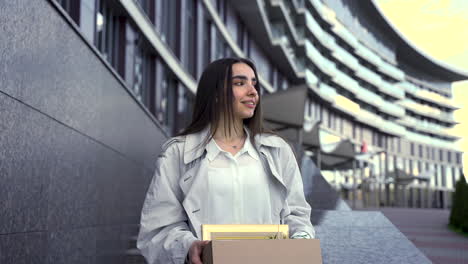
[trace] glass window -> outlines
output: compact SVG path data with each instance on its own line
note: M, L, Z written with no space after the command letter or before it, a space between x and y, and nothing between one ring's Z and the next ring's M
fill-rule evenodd
M352 125L352 138L355 139L356 139L356 123L353 122Z
M441 186L443 187L447 187L446 169L446 166L441 165L440 168L441 166Z
M186 53L187 63L187 68L194 78L196 75L196 65L197 51L196 53L197 47L197 27L196 29L197 23L197 4L196 0L186 0L187 8L186 12L187 16L186 21L187 43L186 42L187 48L184 49Z
M105 1L99 1L98 7L98 11L96 15L96 34L95 45L105 59L124 77L124 69L123 62L124 52L134 43L128 43L128 38L135 38L135 30L131 28L131 26L118 16L114 14L114 10L109 7ZM125 32L120 32L121 24L125 24ZM124 45L125 49L121 49L119 45ZM133 63L129 64L133 66Z
M80 23L80 1L72 0L58 0L59 3L62 7L70 16L75 22L75 23L79 25Z
M454 181L453 176L454 176L452 172L453 172L452 168L449 166L447 166L445 171L446 185L447 188L454 188Z
M177 57L179 57L178 39L178 35L180 31L179 28L178 13L178 8L179 0L161 0L162 14L161 38L163 39L174 52Z
M191 120L193 108L194 100L195 102L195 97L190 90L188 90L184 85L178 85L177 102L177 108L176 129L176 133L181 132L184 128L188 126Z
M381 169L380 155L374 155L372 159L374 171L375 176L376 175L380 175L382 170Z
M442 187L443 186L442 183L442 166L437 164L436 167L436 173L437 177L436 184L438 187Z
M95 0L81 0L80 13L80 27L83 33L87 39L91 41L91 43L94 43L95 25L95 14L96 4Z
M176 130L176 125L175 127L177 104L176 98L177 88L177 81L170 72L165 66L162 73L161 87L157 101L156 107L157 113L156 117L160 122L167 130L171 135L175 134Z
M220 59L224 57L225 57L225 43L223 38L220 32L218 31L216 31L216 35L215 50L215 59Z
M462 161L461 160L461 153L456 153L456 163L459 165L461 165Z
M454 184L456 184L456 183L460 178L460 168L458 167L453 167L453 171L452 173L454 181Z
M395 157L397 157L396 160L396 169L399 169L404 171L404 159L398 156Z
M435 165L431 163L427 163L426 165L430 172L431 172L430 176L431 174L430 185L433 186L437 186L437 173L435 167Z
M395 170L395 160L394 156L390 155L388 155L388 172L391 172Z
M212 47L211 42L212 44L212 23L208 18L205 22L205 26L203 35L204 51L204 57L203 55L204 61L203 60L204 67L210 63L212 58L212 51L211 53L212 48L210 47Z
M384 152L383 151L380 155L380 163L381 169L379 175L383 175L385 172L387 168L387 154Z
M406 169L404 169L406 173L410 174L412 169L410 166L411 166L410 160L408 159L403 160L405 161L404 168Z

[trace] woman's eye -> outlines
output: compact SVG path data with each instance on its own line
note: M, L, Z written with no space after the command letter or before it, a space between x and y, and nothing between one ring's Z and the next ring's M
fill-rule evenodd
M245 83L241 82L234 82L234 85L239 86L243 85Z

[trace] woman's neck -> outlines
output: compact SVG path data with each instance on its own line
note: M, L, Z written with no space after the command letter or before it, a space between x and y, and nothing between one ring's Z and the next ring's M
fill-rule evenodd
M213 137L214 139L219 140L226 142L236 141L245 137L245 133L242 122L237 122L233 123L229 126L225 126L224 122L220 122Z

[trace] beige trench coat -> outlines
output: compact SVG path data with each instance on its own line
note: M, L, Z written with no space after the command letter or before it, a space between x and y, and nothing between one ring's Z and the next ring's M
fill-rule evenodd
M201 223L198 216L201 210L205 210L204 205L200 201L200 196L206 189L202 179L207 172L208 162L204 155L205 149L199 146L207 136L208 128L201 132L181 137L172 138L164 144L162 153L158 158L154 175L146 196L141 215L141 223L137 246L149 264L183 264L190 246L193 241L201 239ZM302 178L294 155L290 147L283 139L274 135L262 134L255 137L256 147L269 175L274 179L270 191L273 222L287 224L292 235L298 232L305 232L314 238L315 232L310 221L310 215L311 209L304 196Z

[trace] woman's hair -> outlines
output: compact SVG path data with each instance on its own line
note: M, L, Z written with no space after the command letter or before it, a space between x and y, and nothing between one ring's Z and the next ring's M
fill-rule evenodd
M244 63L251 67L254 72L256 79L258 80L256 68L253 62L247 59L241 58L224 58L212 62L206 67L200 79L198 84L192 119L191 123L178 135L186 135L199 132L206 128L209 124L211 127L211 133L204 143L206 144L213 136L217 130L221 117L224 121L224 131L230 132L235 120L233 106L234 97L232 89L232 65L238 63ZM251 141L254 142L254 136L260 133L267 132L263 126L260 92L260 85L258 81L254 85L259 97L254 114L251 118L243 120L245 126L249 129Z

